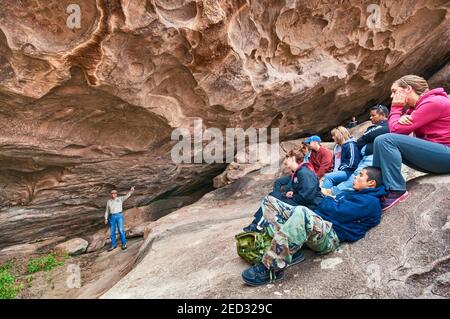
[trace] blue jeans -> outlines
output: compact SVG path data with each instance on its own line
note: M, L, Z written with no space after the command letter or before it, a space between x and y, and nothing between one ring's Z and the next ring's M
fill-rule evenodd
M335 171L325 174L322 186L322 188L329 189L338 184L345 181L351 176L352 172L350 171Z
M124 220L123 215L122 213L118 213L116 214L110 214L109 216L110 232L111 244L114 249L117 245L116 238L116 224L120 235L122 246L126 246L126 240L124 226Z
M353 182L356 176L358 176L362 169L368 166L372 166L373 164L373 155L368 155L363 157L359 164L357 168L349 178L345 181L331 188L332 190L333 195L337 195L342 192L345 191L353 191Z
M450 173L450 147L448 146L401 134L390 133L378 136L374 142L374 154L373 165L380 168L382 172L384 186L391 191L402 191L406 190L406 182L403 177L401 171L401 164L403 163L408 166L419 171L436 174L446 174Z

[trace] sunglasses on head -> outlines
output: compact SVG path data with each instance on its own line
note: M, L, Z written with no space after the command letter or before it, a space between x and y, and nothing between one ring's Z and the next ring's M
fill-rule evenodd
M409 85L404 79L400 79L400 81L404 83L406 86L407 88Z

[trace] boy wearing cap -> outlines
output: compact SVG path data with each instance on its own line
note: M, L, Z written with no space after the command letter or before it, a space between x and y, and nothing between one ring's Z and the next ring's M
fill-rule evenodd
M111 198L107 202L105 213L105 224L110 224L110 230L111 246L107 251L111 251L117 247L116 236L116 226L119 232L122 246L121 246L124 251L127 247L124 226L124 220L122 212L122 203L129 198L134 191L134 187L131 188L127 195L118 197L116 190L111 191Z
M310 154L309 162L313 167L316 174L319 180L327 173L331 171L333 166L333 153L329 150L321 146L321 140L319 136L313 135L306 139L304 142L308 147L311 151L311 156Z

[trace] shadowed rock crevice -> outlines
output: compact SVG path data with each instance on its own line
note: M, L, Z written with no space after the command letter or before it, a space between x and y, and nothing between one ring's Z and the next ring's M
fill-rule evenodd
M0 117L5 124L1 129L0 188L2 201L0 219L2 248L10 245L66 235L77 236L89 234L101 228L103 211L110 189L117 188L123 192L133 184L138 188L137 195L132 198L126 206L136 205L140 206L175 196L182 198L181 203L192 203L212 188L211 179L222 171L224 165L205 165L178 167L170 159L170 127L163 118L139 106L132 105L100 89L89 86L81 69L73 67L70 80L52 89L40 99L32 100L18 96L12 99L17 103L4 105ZM174 199L172 204L158 204L159 210L152 218L156 219L179 207L181 201ZM204 169L196 172L198 168Z

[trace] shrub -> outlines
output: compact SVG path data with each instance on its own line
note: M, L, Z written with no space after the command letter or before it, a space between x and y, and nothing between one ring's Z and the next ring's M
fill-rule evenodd
M0 299L14 299L23 287L16 284L16 270L14 264L10 262L8 262L0 266Z
M27 272L28 274L32 274L42 270L47 271L47 272L52 270L53 268L64 265L64 261L59 261L55 255L55 254L52 253L45 256L32 259L28 262L27 267Z

